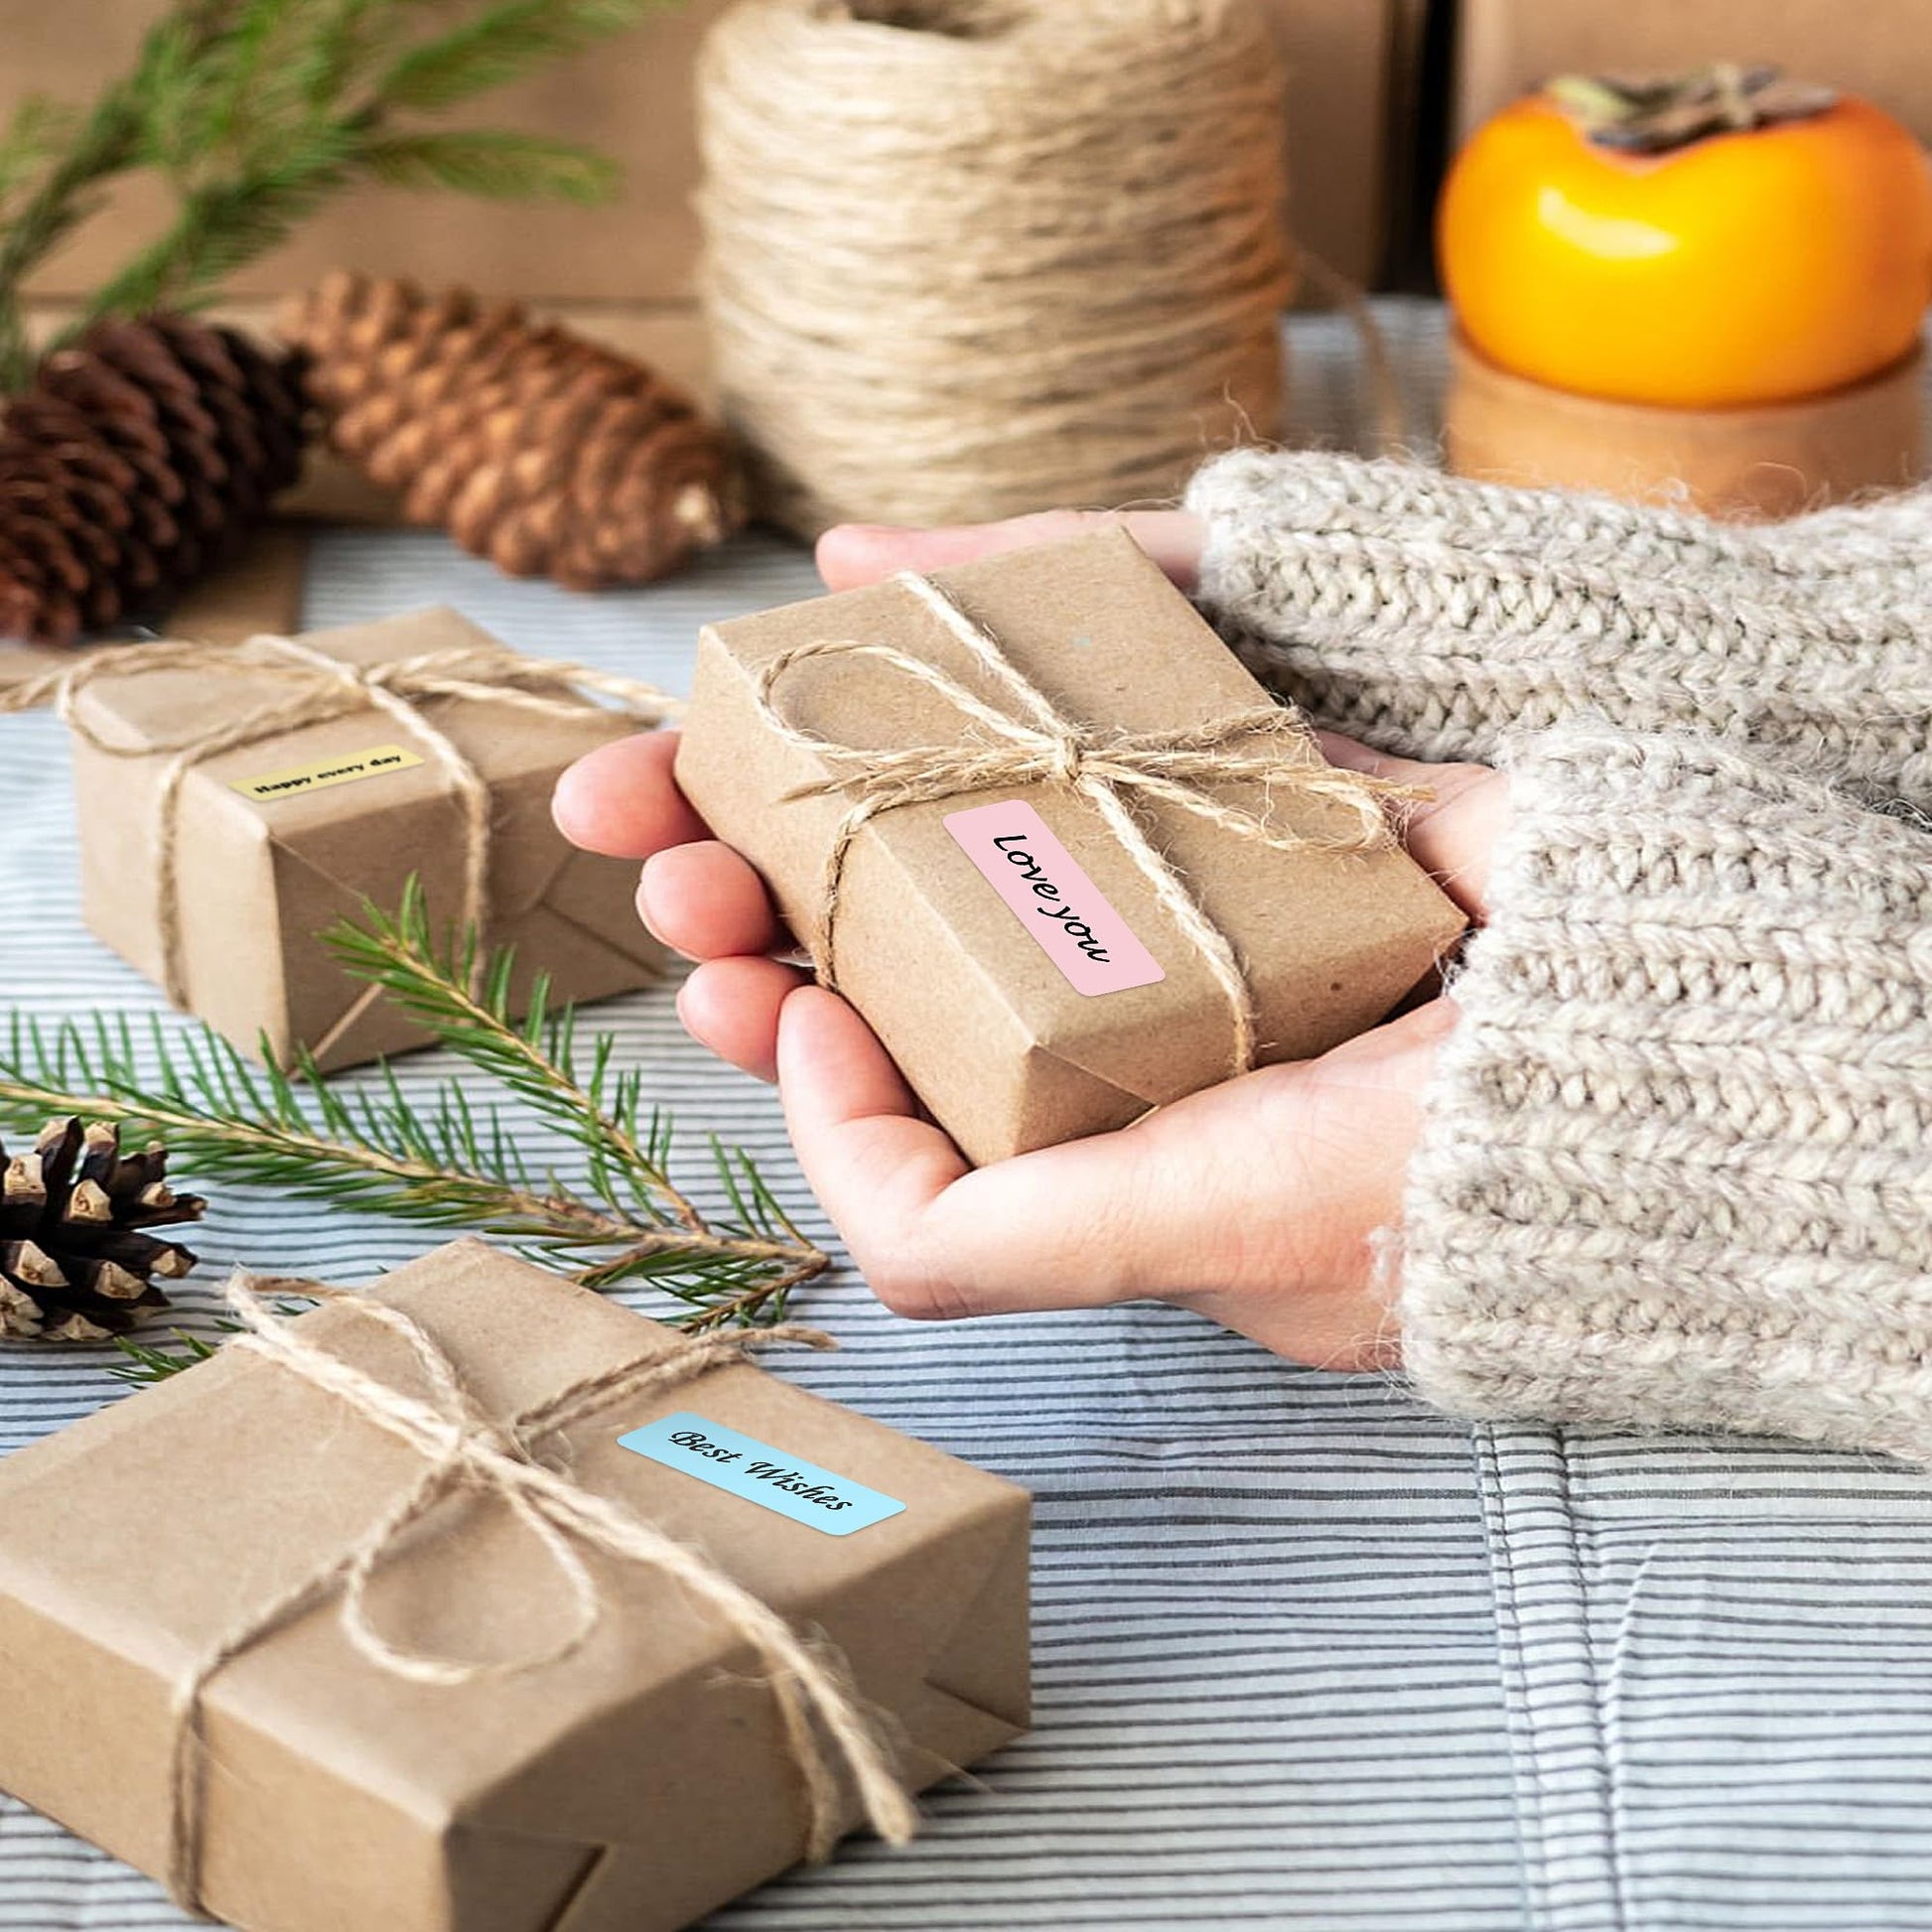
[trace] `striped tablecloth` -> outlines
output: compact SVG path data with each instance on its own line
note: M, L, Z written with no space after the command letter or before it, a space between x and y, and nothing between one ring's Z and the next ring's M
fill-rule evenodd
M1417 1406L1388 1380L1298 1371L1190 1316L1160 1307L924 1327L886 1314L849 1268L806 1292L802 1312L842 1337L839 1355L776 1360L775 1371L1022 1482L1036 1495L1036 1730L929 1804L930 1829L904 1853L855 1843L828 1868L793 1874L716 1916L718 1932L995 1932L1218 1925L1371 1932L1602 1932L1932 1926L1932 1492L1909 1472L1771 1446L1460 1427ZM801 551L755 536L650 592L589 599L503 581L431 536L340 533L319 544L305 617L317 626L447 601L519 645L681 684L698 622L811 593L815 580ZM78 915L68 760L60 727L39 715L0 724L0 872L12 915L0 923L0 983L9 1002L48 1017L156 1010L157 994L87 937ZM212 1333L211 1289L231 1263L357 1283L424 1250L433 1235L227 1186L198 1242L206 1265L179 1297L186 1328ZM791 1165L772 1097L685 1041L663 988L597 1010L692 1139L711 1129L751 1150L806 1226L832 1240ZM0 1799L0 1927L62 1932L184 1924L153 1883ZM0 1449L28 1442L124 1393L92 1349L0 1350ZM1341 324L1295 325L1302 433L1347 444L1361 415L1357 362ZM1386 305L1419 445L1429 440L1441 328L1429 309ZM447 1070L421 1054L403 1063L406 1085Z

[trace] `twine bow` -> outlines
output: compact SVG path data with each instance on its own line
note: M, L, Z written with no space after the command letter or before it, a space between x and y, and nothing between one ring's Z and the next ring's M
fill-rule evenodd
M616 714L645 725L661 722L677 703L649 684L562 660L535 659L494 644L466 645L368 665L346 662L294 638L263 634L235 647L169 641L104 651L0 693L0 711L27 710L51 699L74 735L96 752L121 759L173 754L159 777L155 860L163 990L177 1007L187 1006L178 880L179 801L184 779L195 766L222 753L367 709L390 717L427 750L449 777L462 815L463 869L460 919L483 936L489 931L489 787L470 759L419 708L428 699L452 698L505 705L547 717L570 718L598 708L588 693L615 700ZM166 670L230 672L238 668L272 673L288 691L223 724L130 747L104 737L80 715L78 698L93 682ZM480 946L473 974L482 974L485 949Z
M312 1283L288 1284L310 1298L342 1301L401 1338L427 1384L427 1396L406 1394L312 1341L268 1309L255 1285L238 1270L224 1292L245 1332L229 1344L283 1365L410 1447L425 1459L424 1473L347 1549L242 1619L204 1652L175 1687L168 1884L179 1905L200 1912L206 1810L205 1701L207 1685L228 1664L341 1588L341 1615L347 1642L370 1665L414 1682L442 1686L531 1675L578 1654L601 1624L606 1607L584 1554L643 1566L677 1587L754 1650L765 1667L806 1801L808 1857L824 1858L839 1833L840 1769L850 1780L872 1829L895 1846L911 1838L917 1817L885 1749L835 1664L706 1556L535 1459L531 1444L573 1426L617 1399L649 1397L780 1340L830 1346L815 1330L789 1326L692 1341L671 1356L635 1359L583 1379L506 1422L490 1419L464 1385L451 1359L418 1321L385 1304ZM442 1503L464 1494L502 1503L536 1539L569 1588L573 1612L556 1640L520 1658L482 1662L406 1649L376 1627L367 1600L370 1583L417 1523Z
M760 669L755 695L764 723L787 742L816 756L831 775L788 791L787 798L841 793L853 801L834 831L822 872L820 922L810 948L822 983L835 988L834 932L848 855L855 839L873 817L906 805L1048 781L1069 785L1093 804L1178 928L1204 961L1231 1008L1234 1073L1251 1068L1257 1045L1253 995L1235 948L1128 808L1125 791L1185 810L1237 836L1281 850L1376 850L1393 843L1385 805L1416 796L1409 788L1325 763L1298 712L1276 703L1252 707L1200 727L1132 734L1086 727L1066 717L1009 658L991 633L920 573L902 572L895 580L931 612L1006 696L1010 711L988 704L949 673L895 646L848 639L811 641L779 651ZM937 692L977 729L978 737L958 744L880 750L848 746L790 721L779 707L775 688L794 668L814 658L871 656ZM1277 787L1346 808L1351 820L1332 834L1278 830L1269 817ZM1259 782L1267 795L1260 813L1216 798L1207 786L1241 780Z

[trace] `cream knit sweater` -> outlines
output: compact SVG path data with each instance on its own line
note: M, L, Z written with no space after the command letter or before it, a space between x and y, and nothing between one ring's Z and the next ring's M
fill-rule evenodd
M1405 1203L1400 1307L1407 1370L1425 1395L1466 1415L1769 1432L1932 1460L1932 837L1917 806L1932 807L1932 490L1753 531L1604 501L1472 485L1407 466L1244 451L1201 471L1188 495L1210 526L1201 601L1258 673L1324 723L1413 758L1500 760L1511 772L1513 826L1493 860L1486 922L1452 988L1463 1017L1441 1054Z

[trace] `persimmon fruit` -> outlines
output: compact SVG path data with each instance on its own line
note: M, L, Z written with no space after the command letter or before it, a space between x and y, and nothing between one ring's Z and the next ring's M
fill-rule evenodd
M1809 88L1810 110L1758 116L1734 85L1730 105L1702 118L1659 85L1651 102L1675 101L1647 121L1630 112L1607 137L1555 91L1526 97L1482 125L1455 159L1438 210L1438 252L1446 292L1467 344L1504 369L1560 389L1618 401L1689 408L1740 406L1822 395L1882 371L1912 350L1932 289L1932 167L1911 133L1867 100Z

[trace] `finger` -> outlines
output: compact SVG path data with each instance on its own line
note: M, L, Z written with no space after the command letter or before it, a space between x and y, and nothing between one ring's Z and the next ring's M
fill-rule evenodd
M763 957L732 957L701 965L687 977L679 992L677 1006L680 1019L694 1038L732 1064L768 1082L776 1078L776 1045L780 1008L804 977L799 970Z
M1352 1280L1365 1266L1360 1243L1392 1215L1413 1131L1411 1099L1454 1011L1441 1001L1320 1061L1267 1068L1162 1108L1124 1132L1092 1136L971 1171L942 1132L919 1118L915 1101L876 1038L845 1003L808 988L788 999L779 1017L779 1089L801 1165L876 1294L896 1311L922 1319L1103 1305L1143 1295L1276 1292L1295 1281ZM1359 1311L1336 1317L1352 1338Z
M1448 1000L1439 1000L1310 1061L1271 1066L1198 1091L1147 1115L1124 1132L1090 1137L980 1171L936 1202L925 1231L939 1249L982 1271L973 1290L987 1304L1022 1309L1101 1304L1150 1295L1189 1301L1218 1292L1274 1299L1290 1284L1345 1283L1365 1275L1370 1232L1393 1218L1413 1138L1415 1101L1455 1012ZM1315 1311L1303 1306L1296 1315L1307 1346L1328 1347L1354 1335L1317 1337ZM1360 1317L1342 1309L1344 1328Z
M1137 511L1050 510L995 522L924 529L853 524L832 527L819 538L816 553L819 572L830 590L838 591L872 583L900 570L929 571L1105 527L1122 526L1176 585L1191 590L1197 577L1204 528L1197 516L1182 510Z
M636 894L637 910L646 927L667 945L695 960L768 953L782 943L782 930L760 878L738 852L715 840L703 839L653 853L645 862Z
M1416 788L1427 795L1403 809L1406 848L1467 914L1479 918L1483 914L1490 854L1509 821L1509 796L1506 776L1487 766L1469 763L1436 764L1397 758L1333 733L1318 732L1320 748L1331 763Z
M1419 1096L1433 1065L1436 1050L1457 1025L1461 1012L1452 996L1444 993L1373 1030L1338 1044L1310 1065L1312 1070L1344 1080L1359 1078L1377 1093L1396 1092Z
M803 986L786 999L778 1018L776 1067L787 1126L804 1174L873 1287L890 1306L901 1309L901 1275L915 1264L917 1226L935 1198L968 1172L968 1165L944 1132L920 1117L917 1101L877 1037L847 1003L817 986Z
M808 986L786 1000L778 1025L778 1079L789 1130L804 1173L877 1296L896 1311L923 1319L1107 1303L1140 1292L1155 1247L1185 1241L1199 1203L1183 1181L1162 1190L1161 1147L1121 1133L1070 1143L973 1171L944 1132L920 1117L917 1101L877 1038L845 1001Z
M1370 1231L1393 1219L1415 1131L1416 1099L1456 1013L1450 1001L1442 998L1315 1060L1264 1068L1159 1108L1123 1132L1090 1136L975 1171L936 1196L920 1215L908 1280L952 1313L1096 1306L1182 1289L1198 1294L1211 1283L1272 1297L1288 1282L1345 1281L1363 1274Z
M638 860L668 847L708 837L707 828L678 791L672 772L678 734L660 731L615 741L579 759L561 774L553 793L552 810L556 825L573 844L599 854Z

